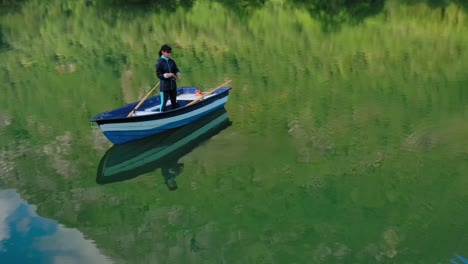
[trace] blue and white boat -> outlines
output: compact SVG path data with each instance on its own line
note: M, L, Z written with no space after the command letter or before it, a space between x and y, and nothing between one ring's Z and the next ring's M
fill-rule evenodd
M101 113L91 118L91 121L97 123L104 135L114 144L121 144L140 139L189 124L210 113L216 110L224 107L227 102L229 93L231 87L221 86L210 92L200 93L199 89L195 87L182 87L177 90L177 99L179 107L175 109L171 109L171 104L168 102L166 111L160 112L161 99L159 95L154 96L142 101L132 103L119 108Z

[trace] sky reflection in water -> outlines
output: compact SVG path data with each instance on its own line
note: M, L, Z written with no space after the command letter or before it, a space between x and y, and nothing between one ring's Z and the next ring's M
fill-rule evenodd
M9 189L7 190L0 190L0 263L112 263L107 257L100 253L92 240L85 239L82 233L73 228L67 228L59 224L55 221L41 217L36 214L36 206L27 204L14 190Z

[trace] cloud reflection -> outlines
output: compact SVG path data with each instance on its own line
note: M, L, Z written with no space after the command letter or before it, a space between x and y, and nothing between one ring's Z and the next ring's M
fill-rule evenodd
M0 190L0 263L112 263L111 259L100 253L93 241L84 238L83 234L75 229L67 228L50 219L42 218L36 214L36 207L28 204L13 190Z

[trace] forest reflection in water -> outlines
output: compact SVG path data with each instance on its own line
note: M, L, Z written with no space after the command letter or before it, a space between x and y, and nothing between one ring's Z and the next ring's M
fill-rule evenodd
M0 11L0 76L2 81L0 101L0 183L2 189L20 194L24 202L36 206L35 214L82 233L86 244L94 244L111 259L144 263L157 262L184 263L256 262L271 263L446 263L463 262L468 254L468 231L465 223L467 198L467 122L468 23L466 2L459 1L185 1L186 6L170 6L164 9L155 4L92 1L49 1L29 0ZM205 135L203 126L167 135L168 144L155 141L127 148L113 147L89 122L90 116L140 99L155 84L154 63L162 42L173 45L173 55L183 72L183 79L177 84L210 87L228 77L233 79L233 90L225 109L230 118L220 118ZM169 193L161 167L169 162L178 165L177 191ZM3 255L16 253L22 248L11 246Z

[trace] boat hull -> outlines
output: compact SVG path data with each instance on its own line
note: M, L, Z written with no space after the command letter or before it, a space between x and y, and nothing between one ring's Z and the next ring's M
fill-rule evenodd
M129 113L136 105L138 102L133 103L123 107L102 113L92 118L91 121L96 122L103 133L113 144L121 144L147 137L189 124L219 109L224 108L225 104L227 103L230 87L224 87L219 89L208 98L204 99L190 105L188 101L179 101L182 107L164 112L154 111L140 111L141 115L126 117L124 113ZM151 109L161 104L159 96L154 97L149 98L147 103L142 105L139 109ZM181 88L177 90L179 96L186 95L195 94L197 88Z

